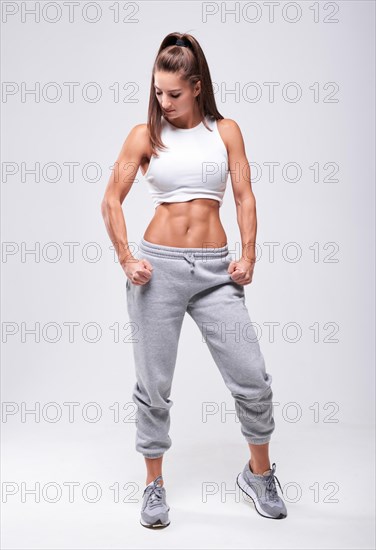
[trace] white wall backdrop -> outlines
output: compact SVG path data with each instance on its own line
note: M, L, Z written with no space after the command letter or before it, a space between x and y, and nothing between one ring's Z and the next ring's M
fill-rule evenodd
M2 544L6 549L259 548L374 548L374 402L374 297L375 5L373 1L279 2L272 7L266 2L111 2L1 2L2 126L2 295ZM237 120L244 137L258 210L258 259L252 284L246 287L246 303L258 333L268 372L273 376L275 430L270 446L270 460L276 464L289 515L283 522L266 522L240 494L234 480L250 455L234 412L234 402L193 320L187 314L183 325L171 397L171 449L166 453L163 468L172 525L157 535L138 525L145 478L144 460L135 450L134 403L130 400L135 378L124 278L99 211L102 196L122 143L133 126L146 121L152 65L162 38L172 31L189 32L199 40L209 63L218 109L224 117ZM123 205L129 240L137 245L153 215L154 207L140 173ZM220 213L232 251L241 243L230 179ZM204 417L205 403L214 404L214 414Z

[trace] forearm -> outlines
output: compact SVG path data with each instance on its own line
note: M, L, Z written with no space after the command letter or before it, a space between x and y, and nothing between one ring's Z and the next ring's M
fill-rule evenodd
M251 263L255 263L256 259L256 253L255 249L257 229L257 224L256 203L253 193L251 196L239 202L236 207L237 213L237 220L241 235L242 249L242 255L241 257Z
M120 264L123 266L125 262L136 259L132 255L128 244L127 231L122 207L120 202L116 200L110 201L105 201L102 202L101 210L108 234L115 248Z

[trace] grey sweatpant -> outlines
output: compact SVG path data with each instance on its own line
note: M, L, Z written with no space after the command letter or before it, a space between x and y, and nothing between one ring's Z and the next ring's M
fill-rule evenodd
M151 243L141 238L138 252L134 257L147 259L154 268L151 278L145 285L134 285L127 278L126 287L129 320L135 324L133 346L136 380L131 399L137 404L136 425L136 450L148 458L159 458L172 444L169 434L170 422L170 411L173 401L169 399L177 355L179 338L186 311L197 324L226 385L234 398L242 433L248 443L261 444L269 442L275 426L272 410L272 376L266 372L264 359L245 302L244 286L234 282L227 270L232 258L227 245L220 248L187 248L173 247Z

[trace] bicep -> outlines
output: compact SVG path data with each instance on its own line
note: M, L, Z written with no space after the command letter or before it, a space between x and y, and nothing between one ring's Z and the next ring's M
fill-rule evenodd
M131 188L140 165L141 161L145 154L145 128L141 125L137 125L130 131L123 144L116 160L112 167L112 171L105 191L104 201L109 201L114 200L122 202L129 192Z
M235 202L242 201L253 196L251 181L251 175L249 163L246 154L244 140L240 129L238 125L235 121L231 121L232 123L229 128L228 133L228 148L229 168L231 176L231 181Z

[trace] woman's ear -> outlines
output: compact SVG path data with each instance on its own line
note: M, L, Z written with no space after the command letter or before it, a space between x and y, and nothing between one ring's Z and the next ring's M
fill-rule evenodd
M195 85L194 96L197 97L201 92L201 81L199 80Z

